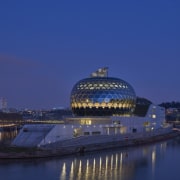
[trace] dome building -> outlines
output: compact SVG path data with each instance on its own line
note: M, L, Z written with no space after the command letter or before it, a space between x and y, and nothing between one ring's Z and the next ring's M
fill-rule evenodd
M104 68L100 69L96 70L98 71L92 73L90 78L86 78L79 81L75 84L72 90L71 95L71 107L74 114L78 116L106 116L119 115L130 114L134 111L136 100L136 96L135 92L133 88L130 84L125 81L121 79L110 77L108 77L108 70L107 68Z
M108 77L108 72L107 68L102 68L91 74L91 77L83 79L76 83L73 88L71 94L71 107L75 116L70 116L64 117L62 124L28 125L30 124L24 125L19 134L12 143L13 146L28 147L35 147L48 149L54 150L63 149L63 151L75 152L99 150L107 148L118 147L132 145L136 142L142 143L151 142L157 136L157 140L172 131L172 125L165 123L165 109L152 103L148 99L137 97L133 88L130 84L123 80L118 78Z

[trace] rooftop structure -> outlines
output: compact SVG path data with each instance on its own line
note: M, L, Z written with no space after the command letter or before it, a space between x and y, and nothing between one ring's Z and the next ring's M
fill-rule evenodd
M108 75L108 68L106 67L104 68L100 68L96 71L91 73L90 77L107 77Z
M125 81L121 79L112 77L108 77L108 70L107 68L104 68L100 69L96 70L98 71L92 73L90 78L86 78L81 80L75 84L72 90L71 95L71 107L74 114L80 116L110 116L115 115L130 114L134 111L136 100L136 96L135 92L133 88L130 84Z

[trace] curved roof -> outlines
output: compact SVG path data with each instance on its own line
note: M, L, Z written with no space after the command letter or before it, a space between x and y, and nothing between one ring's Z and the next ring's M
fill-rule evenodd
M74 114L81 115L109 115L126 113L130 113L134 109L136 98L135 92L131 85L122 79L110 77L101 77L96 77L86 78L77 82L74 86L71 93L71 106L74 113Z
M131 89L133 92L134 90L130 84L123 80L118 78L110 77L93 77L91 78L86 78L81 80L76 83L73 89L73 91L75 87L76 88L80 90L83 89L81 90L87 89L94 90L98 90L103 89L101 90L108 89Z

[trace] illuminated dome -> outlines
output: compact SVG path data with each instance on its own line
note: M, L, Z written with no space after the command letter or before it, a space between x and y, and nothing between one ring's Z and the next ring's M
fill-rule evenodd
M90 78L83 79L76 83L73 88L71 94L71 107L74 114L80 116L106 116L126 114L130 114L134 111L136 100L136 96L134 90L131 85L126 82L123 80L117 78L107 77L107 68L104 68L92 73Z

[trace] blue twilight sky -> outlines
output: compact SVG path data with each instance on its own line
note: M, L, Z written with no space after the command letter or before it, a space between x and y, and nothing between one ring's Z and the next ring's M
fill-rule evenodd
M9 107L21 108L49 108L63 106L68 108L71 89L78 80L88 77L91 72L96 70L101 67L109 67L109 76L121 78L130 83L134 88L137 95L149 99L156 104L166 101L180 101L180 0L90 0L31 0L27 1L23 0L0 0L0 97L6 97Z

